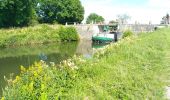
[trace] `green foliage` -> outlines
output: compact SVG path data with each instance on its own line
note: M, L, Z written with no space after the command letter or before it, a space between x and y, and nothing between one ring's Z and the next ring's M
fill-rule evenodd
M66 28L60 27L59 32L60 39L63 41L69 41L76 40L74 41L79 40L79 36L75 28L73 27L68 27Z
M64 61L60 66L59 64L58 68L53 66L55 66L52 62L50 66L46 65L43 61L39 63L35 63L35 64L29 67L29 69L27 69L22 66L21 67L21 72L20 76L16 76L15 80L9 82L9 86L4 90L7 90L5 94L4 92L5 100L13 100L13 99L17 100L34 99L39 100L37 99L46 100L53 100L61 98L66 97L66 94L62 94L65 92L65 93L71 88L73 88L74 79L76 78L76 66L73 65L74 63L70 60L68 61ZM9 87L12 90L8 90ZM72 65L68 65L71 64L73 64ZM54 89L55 87L55 91Z
M0 3L0 27L7 27L22 26L31 25L29 24L35 23L36 19L36 13L34 9L36 5L36 4L35 0L1 0Z
M44 1L40 2L38 12L37 10L40 22L50 23L54 23L57 22L63 24L65 24L67 22L78 22L80 23L84 18L84 9L80 1L81 0L64 0L66 1L60 0L42 0Z
M134 34L131 30L127 30L123 32L123 38L125 38L133 35Z
M87 18L86 23L89 24L93 22L94 23L103 23L105 19L101 16L96 14L97 13L91 13Z
M62 62L58 65L51 64L49 66L43 63L36 63L26 70L25 68L21 67L21 74L13 80L8 80L9 84L4 90L3 94L3 98L9 100L17 99L21 100L26 99L64 99L97 99L106 99L111 100L109 99L118 100L116 99L125 100L142 100L149 99L153 100L157 99L160 100L164 100L165 80L167 80L170 72L169 65L166 61L170 58L166 56L166 51L170 52L169 51L170 39L169 29L164 29L148 34L143 34L138 37L129 37L117 43L111 44L102 49L100 49L97 51L92 59L86 59L79 57L74 57Z
M0 27L13 27L17 26L21 27L26 26L37 24L38 21L42 23L59 23L63 24L67 22L78 22L80 23L84 18L84 9L80 1L81 0L64 0L66 1L60 0L0 0Z
M5 47L19 45L36 44L40 44L52 42L57 42L63 40L65 39L63 38L62 39L62 34L63 36L64 37L66 36L68 38L64 38L67 40L71 41L74 40L74 41L79 39L79 36L75 28L66 27L58 28L62 26L58 25L51 25L41 24L43 25L39 25L32 27L33 26L29 27L21 28L2 29L0 31L0 47ZM71 35L69 36L66 35ZM64 33L61 33L62 32Z

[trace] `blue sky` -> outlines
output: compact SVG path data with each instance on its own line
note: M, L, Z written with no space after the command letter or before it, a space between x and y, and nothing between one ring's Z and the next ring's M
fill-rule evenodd
M82 4L85 8L85 19L90 13L94 13L93 12L103 16L106 20L107 23L110 20L115 20L119 14L126 14L130 16L131 16L131 20L129 20L129 23L135 23L136 21L143 24L143 23L146 24L150 21L154 24L156 24L160 23L161 18L168 13L170 13L170 0L81 0Z

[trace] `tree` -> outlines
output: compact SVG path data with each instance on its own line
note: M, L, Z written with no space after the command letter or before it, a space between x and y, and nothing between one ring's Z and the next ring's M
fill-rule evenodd
M91 13L87 18L86 23L89 24L93 22L96 23L103 23L105 20L103 17L95 13Z
M35 19L36 21L36 14L34 9L36 5L36 1L34 0L0 0L0 27L4 27L23 26L31 24Z
M170 24L170 17L168 13L166 16L167 24Z
M118 19L117 19L120 24L126 24L127 22L131 17L126 14L122 14L117 16Z
M170 24L170 18L169 14L166 14L166 16L163 16L161 22L161 24Z
M41 22L48 23L59 22L57 23L65 24L67 22L76 22L80 23L84 18L84 8L79 0L44 0L39 3L39 4L37 13L39 17L39 21Z
M55 22L63 24L67 22L76 22L80 23L84 18L84 8L81 3L80 0L0 0L0 27L7 27L22 26L26 26L31 24L34 22L38 21L42 23L51 23Z

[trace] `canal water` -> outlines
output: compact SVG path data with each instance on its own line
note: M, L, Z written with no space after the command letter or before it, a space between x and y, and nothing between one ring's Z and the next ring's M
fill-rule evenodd
M21 65L25 66L29 66L33 64L36 61L45 60L47 63L52 62L59 63L63 60L67 59L75 55L81 55L87 58L90 58L93 54L93 48L99 48L102 46L98 45L92 45L91 41L84 41L77 43L78 42L64 43L60 43L41 45L16 47L4 48L0 48L0 97L2 94L2 90L6 85L7 84L4 79L4 76L9 77L10 74L14 74L14 76L18 75L20 72L20 67Z

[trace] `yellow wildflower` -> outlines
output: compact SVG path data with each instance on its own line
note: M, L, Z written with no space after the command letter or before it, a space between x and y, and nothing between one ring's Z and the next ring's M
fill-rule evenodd
M39 66L38 67L38 73L41 73L43 69L41 65Z
M18 81L22 78L20 76L16 76L16 79L14 80Z
M18 76L17 75L14 81L13 79L13 82L14 84L18 82L18 80L19 82L21 78Z
M34 86L33 80L29 85L29 90L32 91L33 91L33 84Z
M34 76L37 77L38 75L38 74L35 70L34 72Z
M25 72L26 70L23 65L22 67L21 65L20 70L21 68L21 72Z
M4 96L3 98L2 96L1 100L5 100Z
M43 91L45 89L45 85L43 84L41 84L41 90Z
M18 80L22 79L18 76L16 76L16 80L20 81Z

